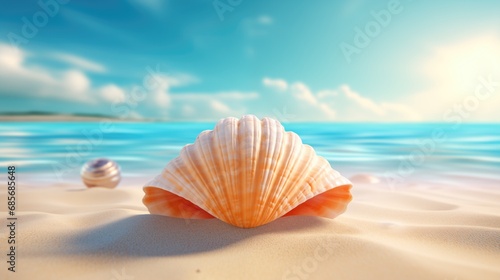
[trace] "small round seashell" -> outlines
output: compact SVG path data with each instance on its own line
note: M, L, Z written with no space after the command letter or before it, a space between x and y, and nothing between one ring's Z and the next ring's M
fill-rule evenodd
M111 160L104 158L98 158L85 163L81 170L81 177L84 184L89 188L96 187L112 188L116 187L119 183L121 179L121 174L119 165L115 162Z
M203 131L193 144L185 146L178 157L169 162L161 173L144 186L145 195L142 201L151 213L173 217L200 219L216 218L238 227L247 228L261 226L283 216L303 215L333 218L344 212L352 197L350 192L351 182L332 169L328 161L317 155L311 146L303 144L299 136L292 132L287 132L278 121L268 118L259 119L254 116L245 116L240 119L228 118L220 120L212 131Z

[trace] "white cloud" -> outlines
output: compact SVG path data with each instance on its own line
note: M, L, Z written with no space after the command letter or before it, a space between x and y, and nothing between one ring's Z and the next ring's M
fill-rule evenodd
M94 72L100 72L98 73L106 72L106 68L102 65L98 63L78 56L70 54L64 53L56 53L52 55L52 56L57 59L65 62L82 69Z
M280 112L279 108L287 107L287 113L296 116L293 120L342 121L374 122L437 121L447 121L452 118L464 121L500 121L500 53L500 36L490 34L439 47L435 49L433 54L420 65L421 75L427 79L428 88L419 92L411 93L402 93L396 98L389 100L381 100L355 91L348 85L342 85L337 88L321 90L317 92L311 90L309 86L300 82L291 83L278 79L264 78L263 83L266 87L273 89L275 98L264 102L273 104L274 110ZM475 96L478 88L483 95L484 101ZM279 80L281 85L288 85L286 90L282 87L276 85L275 80ZM460 116L460 112L464 112L465 117Z
M478 79L490 80L490 86L496 91L486 100L482 100L474 111L468 112L470 116L464 121L500 121L500 39L491 35L461 42L440 48L422 65L423 75L429 79L429 88L413 94L403 94L396 99L382 100L367 93L359 93L347 85L315 91L304 82L290 82L283 79L266 77L262 78L263 92L229 90L214 92L204 92L182 91L178 89L196 82L197 78L187 74L156 74L145 81L146 93L144 101L136 101L131 107L129 116L181 120L214 120L229 116L240 116L246 114L254 114L260 116L273 116L292 121L356 121L363 122L422 121L443 121L443 114L458 104L462 106L465 99L474 95L474 91L478 85L485 86ZM84 66L73 63L67 70L55 70L31 63L30 59L38 53L29 53L9 45L0 43L0 94L24 98L50 99L73 102L87 106L105 105L107 114L111 108L107 104L129 100L129 89L136 87L144 80L132 81L128 88L109 83L102 86L94 85L88 76L81 70L86 67L89 71L89 65Z
M85 94L90 88L90 81L85 75L85 74L77 70L70 70L63 73L63 80L64 86L69 92L73 91L76 93L81 94Z
M179 87L190 84L196 80L196 78L186 74L169 75L165 74L155 75L150 76L146 84L151 89L149 93L151 97L150 100L154 102L154 104L162 108L168 108L171 104L171 95L170 91L172 87Z
M229 107L225 104L217 100L211 100L210 103L209 103L212 108L218 112L224 113L228 113L231 111Z
M285 80L281 79L274 79L266 77L262 80L263 85L269 88L282 92L287 90L288 88L288 84Z
M153 96L153 99L156 104L157 105L161 107L166 107L170 105L170 100L169 91L172 85L172 83L177 83L174 81L172 81L172 78L170 78L162 76L157 76L155 77L151 77L151 79L156 79L158 83L158 84L154 89L152 92Z
M238 117L247 114L254 114L261 117L266 116L276 117L281 121L372 121L419 120L419 115L406 105L393 102L377 102L354 91L347 84L335 89L325 89L315 93L305 83L299 82L290 83L282 79L263 78L263 84L274 92L263 93L234 91L210 93L205 92L191 93L181 93L163 90L163 97L170 101L161 108L161 102L154 102L157 108L164 113L163 117L169 119L212 120L232 116Z
M327 117L327 119L331 119L329 120L335 119L337 114L335 110L334 110L329 106L328 105L323 103L324 104L320 104L319 106L321 110L321 111L325 113Z
M195 112L196 112L194 107L190 105L186 104L182 106L182 111L181 109L182 116L183 118L187 118L195 114Z
M164 112L169 112L163 116L170 119L177 119L200 120L204 121L215 120L231 116L241 116L251 112L247 111L246 103L258 104L260 99L260 94L253 92L249 92L227 91L229 92L201 93L169 93L169 97L171 102Z
M300 82L297 82L291 85L292 94L300 101L305 101L309 103L314 105L318 104L317 98L305 84Z
M352 91L349 86L343 84L340 88L347 98L351 100L355 103L359 105L361 108L369 110L378 115L383 115L385 114L384 110L381 105L377 104L373 101L368 98L362 96L356 92Z
M102 97L106 100L113 103L122 102L125 100L125 94L124 90L113 84L112 84L101 87L99 91Z
M334 90L322 90L317 93L318 98L322 98L333 97L338 96L338 92Z
M232 115L237 116L247 113L245 102L256 102L260 96L257 92L226 91L218 92L211 92L171 93L172 89L188 85L197 81L196 77L186 74L156 74L136 83L131 85L130 88L142 88L145 94L145 100L137 100L130 102L131 91L111 83L99 87L93 86L91 81L84 73L77 69L69 69L62 71L58 71L31 64L26 63L27 58L37 54L30 54L6 44L0 44L0 95L9 95L23 98L54 99L54 102L63 101L75 102L82 105L82 110L85 110L85 106L101 106L106 114L114 112L127 117L140 118L156 118L196 120L211 120ZM115 110L106 104L118 104ZM144 82L140 86L139 82Z
M171 96L176 99L182 100L182 99L186 100L201 99L203 100L208 99L208 100L213 99L225 99L237 101L241 101L255 99L261 96L256 92L249 92L229 91L224 92L208 93L175 93Z
M349 100L354 104L351 105L357 105L358 109L363 109L363 114L358 114L361 118L368 117L372 114L372 119L366 119L367 121L371 120L388 121L416 121L420 120L420 115L414 110L409 106L403 104L387 102L380 102L378 103L366 97L361 96L360 94L354 91L347 85L341 85L340 90L345 96Z
M280 104L275 106L274 111L281 106L285 106L289 109L287 113L295 116L295 120L328 121L413 121L421 119L419 114L410 107L400 103L392 102L377 102L354 91L347 85L342 85L336 89L324 89L315 93L304 83L299 82L294 82L285 93L280 93L280 98L273 102ZM283 83L289 83L283 80Z
M15 69L20 66L25 56L23 52L22 53L20 49L4 44L0 44L0 65L4 65L3 66L11 69Z
M290 83L282 79L274 79L264 78L263 83L277 92L265 95L265 99L261 97L261 103L266 105L268 107L261 105L266 112L272 112L271 116L273 116L282 121L326 121L335 119L337 113L333 106L327 102L320 100L322 96L324 96L325 91L322 91L321 95L313 93L313 92L305 83L299 82Z
M95 104L101 99L98 89L92 87L90 79L82 72L76 69L70 69L63 71L56 71L44 68L38 65L27 65L26 60L29 56L33 56L37 54L28 54L20 49L13 47L9 45L0 43L0 85L1 83L0 93L19 97L21 96L41 98L53 98L62 100Z

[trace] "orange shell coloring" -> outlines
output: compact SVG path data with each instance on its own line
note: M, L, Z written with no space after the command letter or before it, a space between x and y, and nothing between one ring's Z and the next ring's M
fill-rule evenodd
M240 118L226 118L219 121L213 131L203 131L197 138L194 144L186 145L181 151L179 156L168 163L161 173L143 187L145 194L143 202L151 214L190 219L202 219L217 218L236 227L251 228L266 224L282 216L303 215L333 218L344 212L352 197L350 191L352 184L332 168L326 159L316 155L311 146L302 144L301 140L297 134L285 131L283 126L276 120L268 118L259 119L252 115Z

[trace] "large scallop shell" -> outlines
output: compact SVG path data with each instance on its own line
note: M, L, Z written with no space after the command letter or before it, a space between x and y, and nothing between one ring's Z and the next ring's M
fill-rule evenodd
M145 195L143 201L151 213L180 218L216 218L238 227L249 228L266 224L282 216L297 215L309 215L333 218L344 212L352 197L350 193L351 183L331 167L327 160L315 154L311 146L302 144L298 135L292 132L286 132L278 121L268 118L259 119L254 116L244 116L239 120L235 118L220 119L213 131L203 131L193 144L185 146L178 157L169 162L162 173L144 187Z

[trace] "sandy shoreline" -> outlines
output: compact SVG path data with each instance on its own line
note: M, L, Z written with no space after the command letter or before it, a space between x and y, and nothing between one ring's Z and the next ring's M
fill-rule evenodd
M500 279L500 204L500 189L486 187L452 188L416 186L390 190L378 184L355 184L353 191L354 199L346 213L333 220L311 217L287 217L254 229L237 229L218 220L185 220L149 215L141 201L143 193L140 188L123 187L112 190L102 189L74 189L75 186L44 188L22 187L18 192L17 273L8 272L4 261L0 273L0 279L416 279ZM7 248L6 235L2 234L0 241L4 253ZM6 188L1 191L1 201L6 202ZM5 218L8 214L3 210L2 214Z

